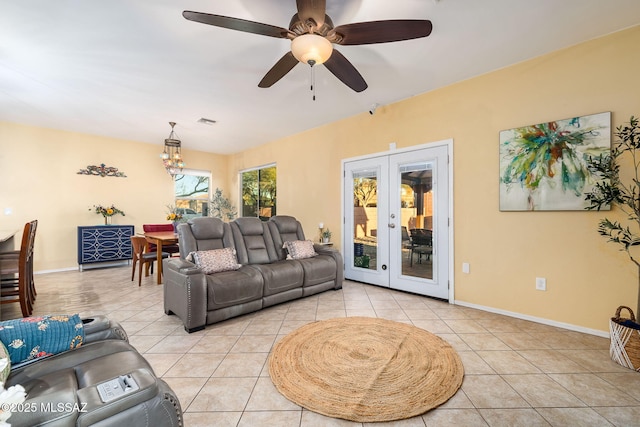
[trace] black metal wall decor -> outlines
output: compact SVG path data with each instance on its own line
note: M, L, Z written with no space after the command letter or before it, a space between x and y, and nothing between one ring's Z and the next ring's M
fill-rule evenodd
M104 177L127 177L123 172L119 172L118 168L112 167L107 167L104 163L97 166L93 165L89 165L86 169L80 169L76 174L87 175L92 175Z

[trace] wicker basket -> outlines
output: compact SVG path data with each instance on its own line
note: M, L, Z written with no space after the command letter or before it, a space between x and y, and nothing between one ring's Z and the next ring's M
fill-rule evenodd
M610 319L610 355L613 361L623 366L640 372L640 330L629 326L636 326L640 329L640 325L635 324L636 319L631 308L624 306L619 306L615 313L615 316ZM620 316L622 309L626 309L629 313L630 318L621 318Z

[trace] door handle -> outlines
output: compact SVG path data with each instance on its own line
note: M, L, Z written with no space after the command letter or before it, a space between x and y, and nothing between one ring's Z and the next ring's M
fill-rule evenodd
M390 228L394 228L397 226L393 223L389 223L388 226Z

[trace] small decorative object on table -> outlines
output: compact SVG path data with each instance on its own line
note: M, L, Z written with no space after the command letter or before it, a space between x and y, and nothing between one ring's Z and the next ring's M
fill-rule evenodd
M113 204L110 206L94 205L93 209L96 214L100 214L104 217L105 225L110 225L112 221L111 220L113 215L119 214L125 217L125 213L121 210L117 208ZM91 208L88 210L92 210Z
M174 232L176 232L178 223L181 222L182 218L182 214L178 213L177 208L176 208L172 205L167 205L168 212L166 218L168 220L172 222L174 230Z
M329 242L332 235L332 233L328 228L323 230L322 230L321 234L323 243L327 243Z

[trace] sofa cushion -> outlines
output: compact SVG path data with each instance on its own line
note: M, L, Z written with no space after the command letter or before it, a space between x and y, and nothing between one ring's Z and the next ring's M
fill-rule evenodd
M224 232L224 222L218 218L205 217L201 218L194 218L189 221L189 225L191 226L191 230L194 236L197 240L222 239Z
M203 251L196 251L189 254L193 259L193 262L201 269L204 274L210 274L228 271L238 270L241 266L237 261L235 250L231 248L224 248L222 249L218 249ZM190 260L188 256L186 260Z
M79 347L84 342L84 330L83 323L78 314L72 315L47 315L39 317L30 317L0 322L0 339L8 349L12 365L59 353Z
M239 262L244 265L249 264L266 264L280 260L268 226L258 218L245 217L235 219L230 225L238 255Z
M228 224L217 218L207 217L197 217L189 220L189 223L182 223L178 225L177 230L179 238L181 255L184 259L190 252L227 248L227 247L234 248L233 240L231 236L231 232Z
M295 217L283 215L278 215L270 218L269 222L273 224L277 227L278 232L284 240L305 240L304 233L301 225L299 221L297 221Z
M270 217L268 224L275 245L278 250L278 259L281 260L285 259L288 255L286 249L282 247L285 241L307 240L306 239L301 225L294 217L281 215Z
M313 246L313 242L309 240L297 240L293 241L288 241L284 242L283 248L287 249L288 255L287 259L304 259L313 257L317 255L315 251Z
M51 424L74 426L82 406L78 401L77 394L78 386L74 368L72 367L26 379L20 383L27 395L26 407L38 410L19 411L13 412L8 422L13 426L31 426ZM36 363L48 363L48 360ZM74 411L74 405L78 410Z
M302 259L298 261L301 265L304 271L304 281L303 286L305 287L312 286L328 282L336 279L337 273L337 265L334 259L327 255L319 255L308 259Z
M259 272L249 267L245 266L237 270L224 272L206 276L207 286L207 311L214 310L261 299L263 292L263 279Z
M264 297L293 289L302 287L304 279L304 271L299 261L286 261L284 260L268 264L252 264L251 266L260 272L264 278Z

